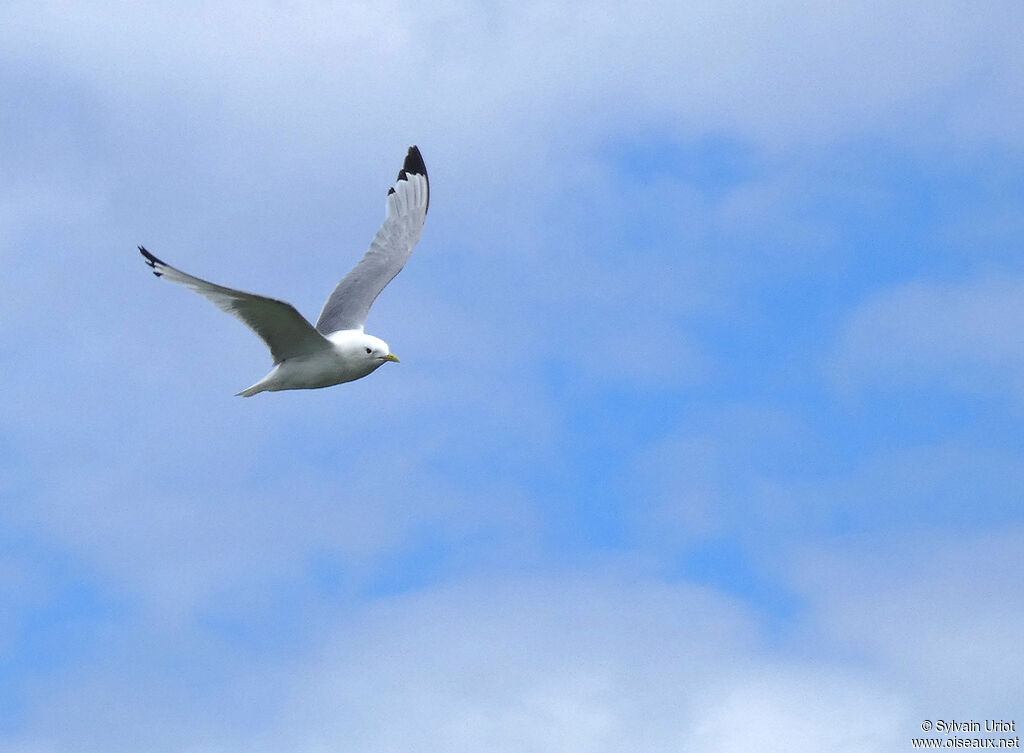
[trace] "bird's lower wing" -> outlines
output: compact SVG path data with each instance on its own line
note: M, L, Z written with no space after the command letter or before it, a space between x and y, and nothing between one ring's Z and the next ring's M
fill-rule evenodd
M287 359L332 348L330 342L313 327L291 304L275 299L217 285L185 273L164 263L140 245L140 251L157 276L185 286L208 299L222 310L237 317L260 337L268 346L275 364Z

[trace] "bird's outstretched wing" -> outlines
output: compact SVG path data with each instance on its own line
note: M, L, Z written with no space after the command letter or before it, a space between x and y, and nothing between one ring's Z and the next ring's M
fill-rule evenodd
M139 250L153 270L155 275L185 286L208 299L221 309L237 317L251 329L266 343L276 364L288 358L304 355L332 348L330 342L313 327L291 304L275 299L217 285L185 273L164 263L140 245Z
M325 336L340 330L363 329L370 307L383 288L401 271L422 233L429 202L429 185L426 168L418 148L412 145L409 149L394 186L388 190L385 219L368 250L358 263L339 283L326 302L316 325L317 330Z

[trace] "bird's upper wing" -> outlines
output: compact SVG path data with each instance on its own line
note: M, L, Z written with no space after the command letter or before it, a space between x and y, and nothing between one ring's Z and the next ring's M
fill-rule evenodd
M187 274L166 264L140 245L139 250L152 268L155 275L185 286L207 298L224 311L236 316L259 336L269 348L275 364L286 359L332 348L330 342L313 327L291 304L271 298L217 285Z
M411 146L395 184L388 192L385 219L368 250L359 262L339 283L326 302L315 328L324 335L347 329L363 329L370 307L383 288L401 271L422 233L429 202L429 183L425 166L417 146Z

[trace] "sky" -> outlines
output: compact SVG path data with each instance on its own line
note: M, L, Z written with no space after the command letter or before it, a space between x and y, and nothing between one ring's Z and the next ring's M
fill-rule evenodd
M1024 7L1018 3L609 0L131 3L6 1L0 7L0 511L0 753L318 752L701 753L911 750L925 720L1024 720L1024 253ZM386 192L410 144L419 145L431 176L430 216L410 263L377 300L366 327L403 359L359 381L327 389L233 397L271 366L262 342L198 296L152 278L136 245L199 277L288 300L309 318L367 247L382 219Z

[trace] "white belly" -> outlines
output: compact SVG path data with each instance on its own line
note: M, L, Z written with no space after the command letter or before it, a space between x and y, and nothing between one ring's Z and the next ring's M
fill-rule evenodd
M381 366L380 362L360 360L354 363L344 360L335 351L327 351L304 357L288 359L279 364L268 378L266 386L267 390L310 389L325 387L362 378Z
M357 331L341 331L328 336L332 348L287 359L276 365L269 374L257 383L237 394L248 397L263 391L273 391L322 388L362 378L373 372L387 360L397 360L392 356L370 355L371 347L385 354L389 354L386 343Z

